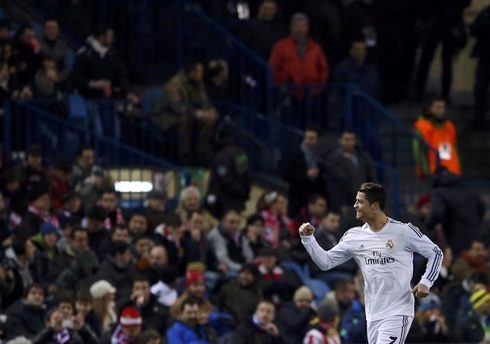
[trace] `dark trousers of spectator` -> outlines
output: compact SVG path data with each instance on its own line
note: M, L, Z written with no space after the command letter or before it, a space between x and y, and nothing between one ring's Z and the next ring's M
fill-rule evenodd
M190 116L179 116L177 123L177 131L179 138L179 152L178 152L181 162L186 163L193 162L208 163L212 156L212 142L215 130L215 123L200 121ZM192 156L194 152L194 157Z
M435 30L435 32L424 40L422 44L422 54L420 59L416 77L416 94L418 98L422 98L425 93L425 89L428 77L429 68L434 57L438 45L441 41L443 45L442 56L442 89L441 96L448 100L449 96L452 78L452 67L453 57L455 53L454 49L448 41L448 35L442 32L436 32L440 30Z
M479 59L476 75L474 90L474 116L472 120L474 128L484 128L487 123L487 118L488 102L487 98L490 85L490 59L485 57Z

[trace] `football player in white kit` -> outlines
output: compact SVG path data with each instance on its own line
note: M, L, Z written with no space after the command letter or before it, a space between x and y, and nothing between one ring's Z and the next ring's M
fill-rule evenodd
M414 316L414 295L420 298L428 297L430 288L439 275L443 256L442 251L415 226L397 221L388 217L383 211L386 201L386 192L381 185L373 183L365 183L359 188L354 206L356 213L356 218L365 222L363 226L349 229L343 236L335 247L327 252L321 248L313 235L315 228L309 223L302 224L299 229L302 242L308 253L321 270L328 270L347 261L353 257L360 268L365 280L365 301L368 337L369 344L404 344ZM419 282L412 290L410 284L413 274L413 255L414 251L428 258L426 271Z

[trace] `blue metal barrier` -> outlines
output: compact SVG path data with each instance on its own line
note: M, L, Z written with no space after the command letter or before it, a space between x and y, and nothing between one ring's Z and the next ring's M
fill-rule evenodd
M43 149L43 158L46 164L52 164L62 160L69 161L74 161L77 150L83 145L91 145L96 153L98 163L111 173L116 181L140 181L144 175L145 181L152 183L155 189L171 188L175 192L175 197L182 186L186 186L189 182L189 174L186 170L159 157L148 153L113 137L104 136L104 133L98 133L91 129L92 125L75 120L63 118L48 111L53 102L39 101L25 102L12 100L5 103L3 142L3 154L9 161L14 152L24 151L29 144L36 143L41 145ZM110 110L122 106L116 102L103 101L99 103L92 102L92 106L98 110L104 109L108 110L100 115L107 117L116 117L115 112L110 112ZM141 200L145 195L140 192L129 192L123 197L127 201ZM175 173L172 186L166 183L168 173Z
M196 6L186 5L187 1L169 0L99 0L99 20L114 27L117 39L116 45L132 74L142 78L146 83L161 83L182 68L188 60L196 60L204 62L219 58L228 61L230 74L228 87L234 101L240 105L268 115L272 112L272 75L270 65L241 41L233 36L222 26Z

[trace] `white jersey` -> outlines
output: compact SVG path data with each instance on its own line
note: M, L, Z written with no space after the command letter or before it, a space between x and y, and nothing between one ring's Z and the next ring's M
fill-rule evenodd
M414 297L411 291L410 281L413 275L413 252L416 252L428 258L427 267L420 283L430 288L438 277L442 262L443 254L439 248L416 227L409 223L407 224L389 218L387 222L381 230L374 232L366 224L361 227L354 227L347 231L336 246L328 251L323 250L313 236L302 236L302 242L312 259L322 271L328 270L347 261L353 257L359 266L364 277L365 287L366 319L370 321L374 321L397 315L414 316Z

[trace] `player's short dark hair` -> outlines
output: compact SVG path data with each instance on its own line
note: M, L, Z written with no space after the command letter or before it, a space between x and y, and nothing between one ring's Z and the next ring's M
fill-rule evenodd
M366 182L361 185L358 191L364 193L367 201L371 204L378 203L382 211L386 204L386 198L387 200L386 192L383 186L379 184L371 182Z

